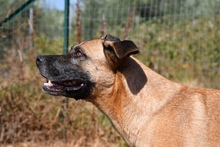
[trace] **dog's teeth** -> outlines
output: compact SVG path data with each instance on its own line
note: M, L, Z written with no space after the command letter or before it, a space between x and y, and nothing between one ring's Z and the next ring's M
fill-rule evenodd
M48 86L53 86L52 82L49 80L48 82Z
M51 82L49 79L47 83L44 83L45 86L53 86L52 82Z

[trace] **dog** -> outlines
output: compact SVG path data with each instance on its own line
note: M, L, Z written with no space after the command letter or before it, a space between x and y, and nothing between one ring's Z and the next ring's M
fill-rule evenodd
M189 147L215 147L220 146L220 90L197 88L191 88L181 84L168 80L147 67L132 55L138 53L139 51L135 43L129 40L121 40L117 37L108 34L98 39L86 41L72 47L69 53L65 55L48 55L44 56L40 55L36 58L36 64L40 73L48 81L42 86L43 91L51 95L69 97L77 100L81 99L92 103L109 118L114 127L124 139L129 146L142 147L146 147L150 146L157 147L163 146L176 147L184 146Z

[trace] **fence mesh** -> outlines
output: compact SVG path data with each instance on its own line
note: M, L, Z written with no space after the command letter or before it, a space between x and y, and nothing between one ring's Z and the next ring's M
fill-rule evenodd
M136 57L149 67L168 78L188 85L195 86L213 88L220 88L220 0L135 0L89 0L70 0L70 45L78 43L82 41L100 37L106 33L125 39L133 40L141 52ZM63 39L64 1L46 0L39 0L8 23L0 26L0 96L0 119L1 123L0 142L5 144L26 141L40 141L45 139L36 136L40 134L37 130L43 131L43 136L49 140L58 139L62 138L62 129L59 117L60 113L60 109L59 100L48 101L52 98L41 94L40 88L42 80L37 74L35 63L36 54L61 54L63 49ZM86 105L86 109L79 108L72 102L68 105L72 105L83 111L74 110L69 107L67 111L68 117L66 126L72 125L67 132L69 138L80 134L77 139L93 141L97 135L103 140L99 141L106 146L107 142L115 143L121 146L126 146L117 135L110 135L115 133L110 127L109 122L94 108L81 102L78 106ZM28 0L0 0L0 23L19 7ZM75 141L74 144L92 146L85 143ZM91 129L86 126L80 129L80 125L89 125L93 127ZM34 121L37 118L42 123L38 124ZM79 115L79 117L69 114L72 112ZM31 137L31 130L35 133L34 137ZM54 108L50 105L52 103L58 107ZM26 130L22 130L21 127L26 127ZM30 118L23 117L24 114ZM13 119L8 121L7 117ZM12 138L9 136L15 133ZM18 135L23 133L23 137ZM97 127L98 124L103 127ZM29 94L26 89L31 92ZM32 121L32 125L28 123ZM47 110L45 105L48 105Z
M217 87L219 82L219 78L215 79L216 82L212 81L208 82L202 81L218 76L219 70L219 45L218 41L219 37L219 0L208 1L206 0L201 1L181 0L159 0L153 1L149 0L143 1L142 0L136 1L127 0L101 1L96 0L86 1L71 1L70 32L70 41L73 45L80 41L100 37L105 33L109 33L113 35L118 36L123 39L129 39L134 40L141 51L141 59L148 65L154 65L155 70L159 72L165 76L179 80L183 78L188 78L195 79L199 81L207 83L203 86L213 87ZM31 41L36 44L35 46L37 50L45 50L41 53L56 53L58 48L62 51L63 33L63 22L64 18L63 7L63 2L58 2L51 0L42 1L36 1L33 7L33 24L30 20L30 10L27 10L17 17L7 25L1 27L1 36L0 51L3 52L11 48L11 45L27 44L26 48L29 49ZM2 1L0 6L4 8L0 15L2 20L19 6L23 4L26 0L12 1ZM43 43L39 45L38 41L44 40L49 42L55 39L59 42L54 50L49 46L42 46ZM30 28L34 27L34 32L35 40L27 40L34 39L30 37ZM153 59L152 54L158 51L158 56ZM175 59L184 60L178 64ZM173 73L172 69L180 69ZM173 56L172 59L166 56ZM184 71L188 72L182 73Z

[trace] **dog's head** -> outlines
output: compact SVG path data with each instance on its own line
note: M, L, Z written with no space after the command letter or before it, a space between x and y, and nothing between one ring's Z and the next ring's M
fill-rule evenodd
M104 91L109 88L114 84L115 78L115 72L123 66L130 55L138 53L138 50L136 46L132 41L126 40L121 41L119 38L110 35L106 35L100 39L86 41L78 45L72 46L70 52L66 55L55 55L37 56L36 62L38 69L41 75L47 79L47 81L43 86L43 90L47 93L53 95L60 95L77 99L87 99L93 96L96 96L100 91Z

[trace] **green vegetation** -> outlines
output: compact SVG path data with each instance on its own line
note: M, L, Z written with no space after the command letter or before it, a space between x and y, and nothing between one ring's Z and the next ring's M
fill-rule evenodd
M142 24L136 29L132 31L132 37L135 42L140 48L141 52L137 57L143 61L147 65L162 74L168 78L173 79L184 82L184 80L196 80L200 83L203 83L203 86L215 88L220 88L220 45L220 25L219 27L220 18L218 15L212 19L208 18L202 18L191 20L169 23L170 19L166 17L162 19L157 19L153 22L149 23L147 22Z

